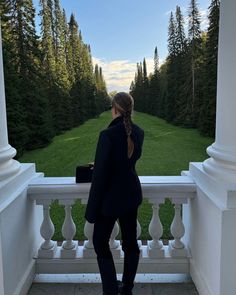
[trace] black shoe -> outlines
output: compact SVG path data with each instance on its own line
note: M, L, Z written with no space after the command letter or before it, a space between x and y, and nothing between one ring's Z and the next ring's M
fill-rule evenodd
M130 286L127 286L123 284L119 289L118 294L125 295L133 295L132 290L130 290L134 287L131 288Z
M99 258L97 257L98 266L99 268L102 282L103 294L106 295L117 295L118 293L118 288L116 275L116 271L114 263L113 258Z

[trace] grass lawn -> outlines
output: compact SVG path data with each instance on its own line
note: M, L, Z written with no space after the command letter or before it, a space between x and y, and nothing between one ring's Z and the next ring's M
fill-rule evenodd
M186 129L168 124L163 120L144 113L134 112L133 121L145 130L145 136L142 155L136 164L136 169L139 176L146 175L180 175L182 170L188 170L189 162L197 162L202 161L207 158L206 149L214 140L210 138L200 136L197 130L193 129ZM98 118L88 120L82 125L54 138L52 143L47 147L27 152L18 160L23 163L35 162L37 172L44 172L45 176L74 176L76 166L82 164L94 161L95 151L99 133L103 129L105 129L112 120L110 111L102 113ZM170 231L170 225L172 221L174 212L173 206L167 198L165 204L160 204L160 216L164 230L162 238L165 239L172 238ZM56 201L52 204L51 211L51 217L55 227L54 240L62 241L63 239L61 232L62 225L64 220L64 207L60 205ZM81 205L79 199L72 209L72 214L77 230L75 239L81 240L85 238L83 231L85 222L84 215L85 205ZM148 232L148 228L152 215L151 205L145 199L139 210L139 220L142 230L141 239L150 239Z

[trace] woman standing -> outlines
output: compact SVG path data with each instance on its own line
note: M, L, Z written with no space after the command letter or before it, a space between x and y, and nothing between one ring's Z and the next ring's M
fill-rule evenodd
M139 260L140 251L137 242L137 214L139 205L142 203L142 194L141 185L135 169L136 162L141 156L144 137L144 130L132 122L131 116L133 111L134 103L132 96L124 92L119 92L113 97L111 107L113 119L106 129L101 131L97 145L91 186L87 205L85 215L87 221L94 224L93 242L102 281L104 295L115 295L119 293L131 295ZM122 284L118 287L118 283L116 277L116 271L111 251L109 245L109 239L115 223L118 218L122 236L122 249L124 252L124 266L122 280Z

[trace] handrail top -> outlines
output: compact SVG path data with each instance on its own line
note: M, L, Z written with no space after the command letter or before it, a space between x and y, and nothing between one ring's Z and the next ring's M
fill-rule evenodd
M196 186L192 178L188 176L139 176L140 181L141 185L147 185L151 184L162 185L192 185ZM72 186L87 186L91 184L92 183L75 183L75 177L39 177L31 180L28 185L29 187L38 186L63 186L67 185Z
M56 199L60 200L69 199L82 199L86 200L89 194L91 183L75 183L75 177L38 177L31 180L28 186L27 192L29 197L36 200L51 200ZM185 199L185 201L189 198L194 198L196 191L196 186L192 178L188 176L184 175L185 176L139 176L139 177L144 195L144 197L150 199L163 200L167 197L174 197L178 199L183 203Z

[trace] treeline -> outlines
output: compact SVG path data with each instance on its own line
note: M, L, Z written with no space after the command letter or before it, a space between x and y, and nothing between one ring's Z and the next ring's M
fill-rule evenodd
M65 11L61 8L59 0L40 0L40 6L41 32L39 37L36 32L35 19L36 12L31 0L1 0L0 5L0 11L2 30L4 65L9 142L18 150L18 157L26 150L42 147L51 142L53 136L79 125L90 118L96 117L110 106L106 87L101 68L97 65L93 68L90 46L84 43L76 19L72 13L68 23Z
M171 12L169 23L168 36L168 56L160 68L157 48L155 48L154 61L154 71L148 77L145 58L141 63L137 64L137 70L134 81L131 84L130 91L134 98L135 102L135 109L163 118L168 122L178 125L194 128L198 128L203 135L214 137L215 133L216 97L217 73L218 37L219 25L219 14L220 0L212 0L209 9L209 26L206 32L202 31L200 26L201 20L199 11L196 0L191 0L188 13L188 35L186 38L185 29L184 17L179 6L176 7L175 13Z

